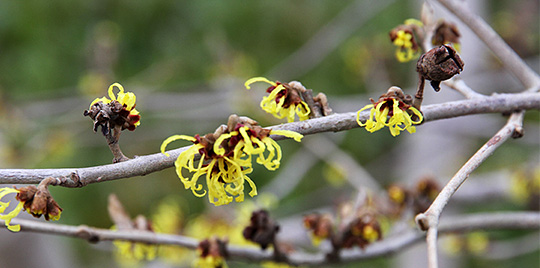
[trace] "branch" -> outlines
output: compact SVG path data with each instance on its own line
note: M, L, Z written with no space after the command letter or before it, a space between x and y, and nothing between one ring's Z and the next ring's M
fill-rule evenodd
M466 7L464 2L458 2L454 0L437 0L455 15L469 27L486 45L500 60L504 67L526 87L529 88L537 88L540 84L540 78L504 41L482 18L473 13Z
M142 176L174 166L174 162L181 152L187 150L189 146L169 151L169 157L159 153L138 157L127 161L114 164L83 168L41 169L0 169L0 184L37 184L46 177L60 178L61 182L60 186L69 187L82 187L89 184L138 176ZM518 94L497 94L492 96L425 106L423 110L425 122L481 113L510 113L517 110L540 109L540 93L520 93ZM359 127L356 121L356 112L338 114L297 122L290 123L269 127L271 129L291 130L306 135L324 132L337 132ZM370 112L363 112L360 120L366 120ZM282 137L275 137L275 139L282 139Z
M13 219L12 224L21 224L21 232L33 232L65 236L83 239L93 243L105 241L121 240L151 244L168 245L174 245L195 250L198 244L197 240L186 236L154 233L142 231L116 231L85 226L72 226L28 220ZM446 233L479 230L518 229L532 230L540 228L540 212L511 212L509 213L485 213L447 218L444 224L440 225L440 233ZM421 241L424 237L423 233L413 229L409 229L399 234L371 244L364 250L342 250L341 262L351 262L391 255L403 249ZM234 260L253 261L259 262L273 260L273 254L269 251L262 251L257 248L250 248L231 245L226 248L230 258ZM315 254L296 252L289 256L288 263L294 265L329 265L328 261L323 253ZM0 226L5 223L0 219Z
M469 99L485 97L485 96L473 90L461 79L457 77L453 78L442 82L445 84L445 85L457 91Z
M429 268L434 268L438 267L437 260L437 230L441 213L452 196L465 181L474 170L490 156L501 145L508 139L516 135L516 131L521 131L524 112L519 112L511 115L506 125L498 132L471 157L445 186L427 210L427 211L416 216L416 221L421 230L427 231L428 255Z

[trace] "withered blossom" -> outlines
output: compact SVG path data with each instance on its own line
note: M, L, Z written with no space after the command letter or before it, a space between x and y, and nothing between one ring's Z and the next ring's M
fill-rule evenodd
M454 48L449 45L442 45L432 49L421 56L417 63L416 70L419 74L421 81L420 87L423 89L424 80L431 80L431 85L437 93L440 89L440 83L445 80L447 80L460 73L463 69L464 63Z
M243 234L244 238L248 240L256 243L260 245L263 250L267 248L271 244L275 243L275 237L279 229L279 225L272 220L268 215L268 211L264 210L259 210L253 212L250 218L250 225L243 230Z
M20 202L11 212L3 214L11 202L0 202L0 219L4 220L7 228L11 231L16 232L20 231L20 225L11 225L11 220L19 214L23 210L35 217L38 218L43 215L46 220L58 220L63 210L54 199L51 195L48 189L48 180L53 178L47 178L41 183L37 187L33 185L20 188L21 189L5 187L0 189L0 199L1 199L8 194L16 193L15 199Z

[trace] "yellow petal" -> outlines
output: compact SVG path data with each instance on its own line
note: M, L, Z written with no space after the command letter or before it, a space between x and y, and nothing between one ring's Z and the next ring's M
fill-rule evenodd
M118 83L113 83L109 88L108 90L108 94L111 100L117 100L116 96L115 96L113 91L115 86L116 87L119 89L119 94L123 94L124 93L124 89L122 85Z
M273 86L274 86L278 85L276 83L271 81L264 77L255 77L250 79L245 82L245 87L248 89L252 88L250 86L250 85L257 82L264 82L269 84Z
M190 142L195 142L196 140L195 138L190 136L184 135L173 135L165 140L162 144L160 148L160 151L167 156L171 156L169 154L165 152L165 150L168 144L172 142L180 139L185 140L192 141Z
M372 104L368 104L358 111L357 114L356 120L358 124L358 125L363 126L367 125L365 124L367 123L362 123L360 120L360 113L365 110L367 109L374 108L374 105ZM370 114L370 116L366 121L372 120L373 110L372 110Z
M282 130L272 129L270 132L271 135L277 135L284 136L289 138L293 138L295 141L300 142L303 137L305 137L301 134L293 131L286 130Z
M213 151L218 155L223 155L225 154L225 150L221 145L225 139L227 139L233 136L234 135L238 135L238 131L234 131L230 133L224 133L219 136L214 143L213 147Z
M406 20L405 19L405 24L408 25L416 25L422 27L424 26L422 22L421 21L416 19L411 18Z

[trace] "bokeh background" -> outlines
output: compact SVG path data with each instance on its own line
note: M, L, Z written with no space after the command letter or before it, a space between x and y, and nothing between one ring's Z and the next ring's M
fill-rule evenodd
M394 57L394 48L388 37L388 31L409 18L419 18L422 1L413 0L403 1L171 1L100 1L0 1L0 168L48 168L85 167L109 164L112 158L103 136L92 132L92 121L81 114L95 97L106 96L108 85L118 81L137 96L137 108L142 115L141 126L135 131L122 133L120 144L127 156L155 154L164 139L175 134L195 135L212 132L233 113L250 116L265 126L284 123L262 112L257 106L265 87L244 90L243 82L254 76L266 76L271 80L300 81L308 88L327 94L335 112L355 112L395 84L413 95L416 84L415 62L399 63ZM280 141L284 152L282 167L273 173L257 166L252 175L261 192L276 194L270 210L272 216L283 222L281 238L309 244L309 236L302 230L301 216L310 211L331 211L338 203L356 198L357 187L368 187L376 193L394 181L413 186L420 177L430 175L441 182L447 181L473 153L504 124L505 118L499 115L477 115L428 123L420 127L415 135L405 133L394 139L386 129L372 134L362 129L306 136L301 145L291 141ZM180 205L183 225L203 214L221 215L239 208L237 204L215 208L204 198L197 198L184 188L172 168L146 176L90 185L79 189L53 187L52 194L64 210L59 223L109 228L112 224L107 212L107 196L114 192L132 216L141 214L151 218L163 200ZM517 172L532 173L539 160L539 115L534 111L526 113L525 138L506 143L463 185L447 213L530 209L510 196L511 179ZM26 233L13 234L2 228L0 232L0 267L113 267L117 264L112 243L91 244L78 239ZM539 3L533 0L516 1L469 1L472 9L483 16L521 56L538 72L539 48ZM489 232L490 246L478 255L467 251L440 253L445 267L535 267L539 264L538 233L522 232ZM461 76L474 89L484 94L521 91L519 83L507 73L472 32L434 3L435 16L457 23L462 35L462 55L466 68ZM423 267L426 261L423 244L391 257L366 262L377 267ZM444 88L439 94L427 89L425 105L464 98L450 89ZM138 265L150 267L182 267L190 263L173 264L158 260ZM520 252L514 245L534 241ZM230 263L231 267L250 267L250 264ZM178 142L169 147L189 145Z

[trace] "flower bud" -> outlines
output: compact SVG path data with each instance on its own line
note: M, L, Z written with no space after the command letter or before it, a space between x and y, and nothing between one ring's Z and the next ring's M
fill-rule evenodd
M243 234L244 238L260 245L263 250L267 248L269 244L275 243L274 242L276 234L279 230L279 226L270 218L266 210L259 210L253 212L250 221L250 225L243 230Z

